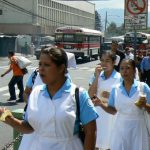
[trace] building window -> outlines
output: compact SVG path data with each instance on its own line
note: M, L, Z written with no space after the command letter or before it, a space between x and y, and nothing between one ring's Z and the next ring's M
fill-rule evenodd
M1 16L3 12L1 11L3 10L0 10L0 14Z

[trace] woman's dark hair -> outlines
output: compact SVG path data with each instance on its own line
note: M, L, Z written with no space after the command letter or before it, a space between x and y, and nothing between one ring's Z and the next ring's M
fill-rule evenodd
M107 55L114 63L116 60L116 55L111 51L107 51L109 50L105 51L104 51L101 56L101 59L103 55Z
M124 59L120 62L122 63L124 61L128 61L135 71L136 69L136 64L134 60L130 59Z
M65 67L65 73L69 72L67 70L68 62L68 58L66 52L62 49L54 47L47 47L49 48L45 48L41 50L41 54L45 54L49 56L53 62L54 63L58 66L61 66L63 63Z
M14 52L13 51L9 51L8 54L10 56L14 56Z

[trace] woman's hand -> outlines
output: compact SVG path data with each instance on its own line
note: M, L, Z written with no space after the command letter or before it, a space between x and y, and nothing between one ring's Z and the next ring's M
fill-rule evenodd
M101 65L100 64L96 66L94 75L96 76L100 76L99 75L101 72L103 70Z
M94 105L95 106L101 106L102 102L95 94L93 98L92 97L92 101Z
M101 94L101 95L103 98L107 98L108 100L110 93L111 92L103 91Z
M6 109L1 107L0 108L0 118L2 114L3 114Z

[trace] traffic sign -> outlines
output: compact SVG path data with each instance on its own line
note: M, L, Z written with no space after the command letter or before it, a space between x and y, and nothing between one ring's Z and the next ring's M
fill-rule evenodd
M125 29L134 29L132 28L139 29L146 29L147 27L147 21L148 5L148 0L125 0L125 14L124 12L125 16L124 21L125 25Z
M144 13L145 10L146 12L146 0L139 0L141 1L135 0L127 0L127 9L129 13L134 15Z

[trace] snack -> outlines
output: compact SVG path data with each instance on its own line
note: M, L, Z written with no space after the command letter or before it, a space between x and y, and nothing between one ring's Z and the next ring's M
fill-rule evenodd
M135 100L135 105L139 107L141 107L144 101L146 101L146 95L141 94L140 97L140 99L136 101Z

